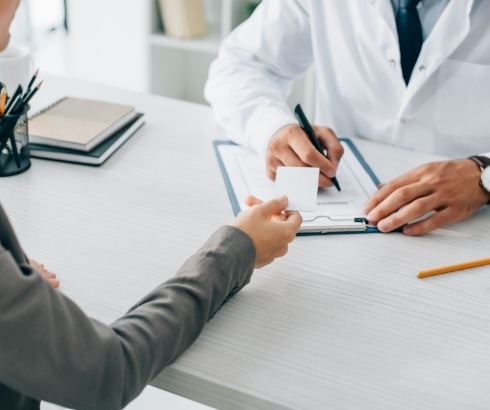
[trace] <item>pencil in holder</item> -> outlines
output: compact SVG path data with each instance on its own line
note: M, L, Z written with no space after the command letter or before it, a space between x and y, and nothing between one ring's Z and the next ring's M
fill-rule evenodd
M0 176L12 176L26 171L31 165L30 159L27 114L29 107L27 104L22 113L16 114L8 114L0 117Z

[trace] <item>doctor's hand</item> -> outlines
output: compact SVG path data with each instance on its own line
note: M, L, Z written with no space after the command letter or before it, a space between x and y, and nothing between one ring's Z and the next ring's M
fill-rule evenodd
M333 185L330 178L334 177L340 160L344 151L333 130L327 127L313 126L314 132L324 147L327 151L328 159L317 151L306 135L298 124L291 124L283 127L274 134L269 143L266 155L266 162L267 174L270 179L275 180L277 167L282 166L308 166L320 168L319 187L324 187Z
M260 268L270 263L277 257L284 256L287 252L289 243L293 241L302 222L302 218L298 212L285 212L289 200L285 196L263 203L255 197L250 196L245 200L251 208L240 213L231 224L244 232L252 239L256 252L255 268Z
M385 184L366 202L364 209L370 224L376 224L381 232L388 232L404 225L402 233L413 236L423 234L448 224L460 221L472 215L482 206L487 203L489 196L479 184L481 172L473 161L466 159L454 160L428 163L418 167ZM414 221L431 212L430 216L423 220Z

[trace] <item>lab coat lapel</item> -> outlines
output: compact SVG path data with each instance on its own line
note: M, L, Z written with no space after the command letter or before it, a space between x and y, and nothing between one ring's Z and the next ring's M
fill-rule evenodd
M405 94L402 109L406 107L414 95L440 66L452 53L461 43L468 34L470 25L469 16L474 0L451 0L446 7L430 34L424 42Z
M394 14L393 7L390 0L369 0L373 7L379 14L381 18L386 24L388 26L389 30L393 36L394 40L398 43L398 38L395 18Z

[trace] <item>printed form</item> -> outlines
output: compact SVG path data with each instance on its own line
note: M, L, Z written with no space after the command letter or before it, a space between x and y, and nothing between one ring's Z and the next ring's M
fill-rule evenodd
M366 231L368 227L363 219L365 216L362 211L363 204L377 191L378 181L363 159L349 140L341 140L344 150L344 154L340 162L336 175L341 187L340 193L334 186L318 189L316 210L312 212L301 212L303 222L300 232L305 233L320 233L354 231ZM245 197L250 194L264 201L275 198L274 182L267 177L264 159L253 151L237 145L227 144L218 144L217 150L228 179L230 197L236 213L247 208L244 202Z

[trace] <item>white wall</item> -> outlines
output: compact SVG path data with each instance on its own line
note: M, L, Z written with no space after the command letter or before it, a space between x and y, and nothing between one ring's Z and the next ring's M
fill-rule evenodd
M72 77L139 91L146 91L147 85L147 48L146 37L149 30L148 25L147 10L150 0L68 0L69 19L69 34L65 35L62 25L63 19L63 0L25 0L21 3L11 30L13 43L27 46L33 54L37 66L45 73ZM49 32L52 27L59 27L55 32Z
M147 22L146 13L148 2L139 0L70 0L69 5L69 34L70 70L73 76L97 82L129 89L144 91L146 86L145 80L147 59L146 54L146 46Z

